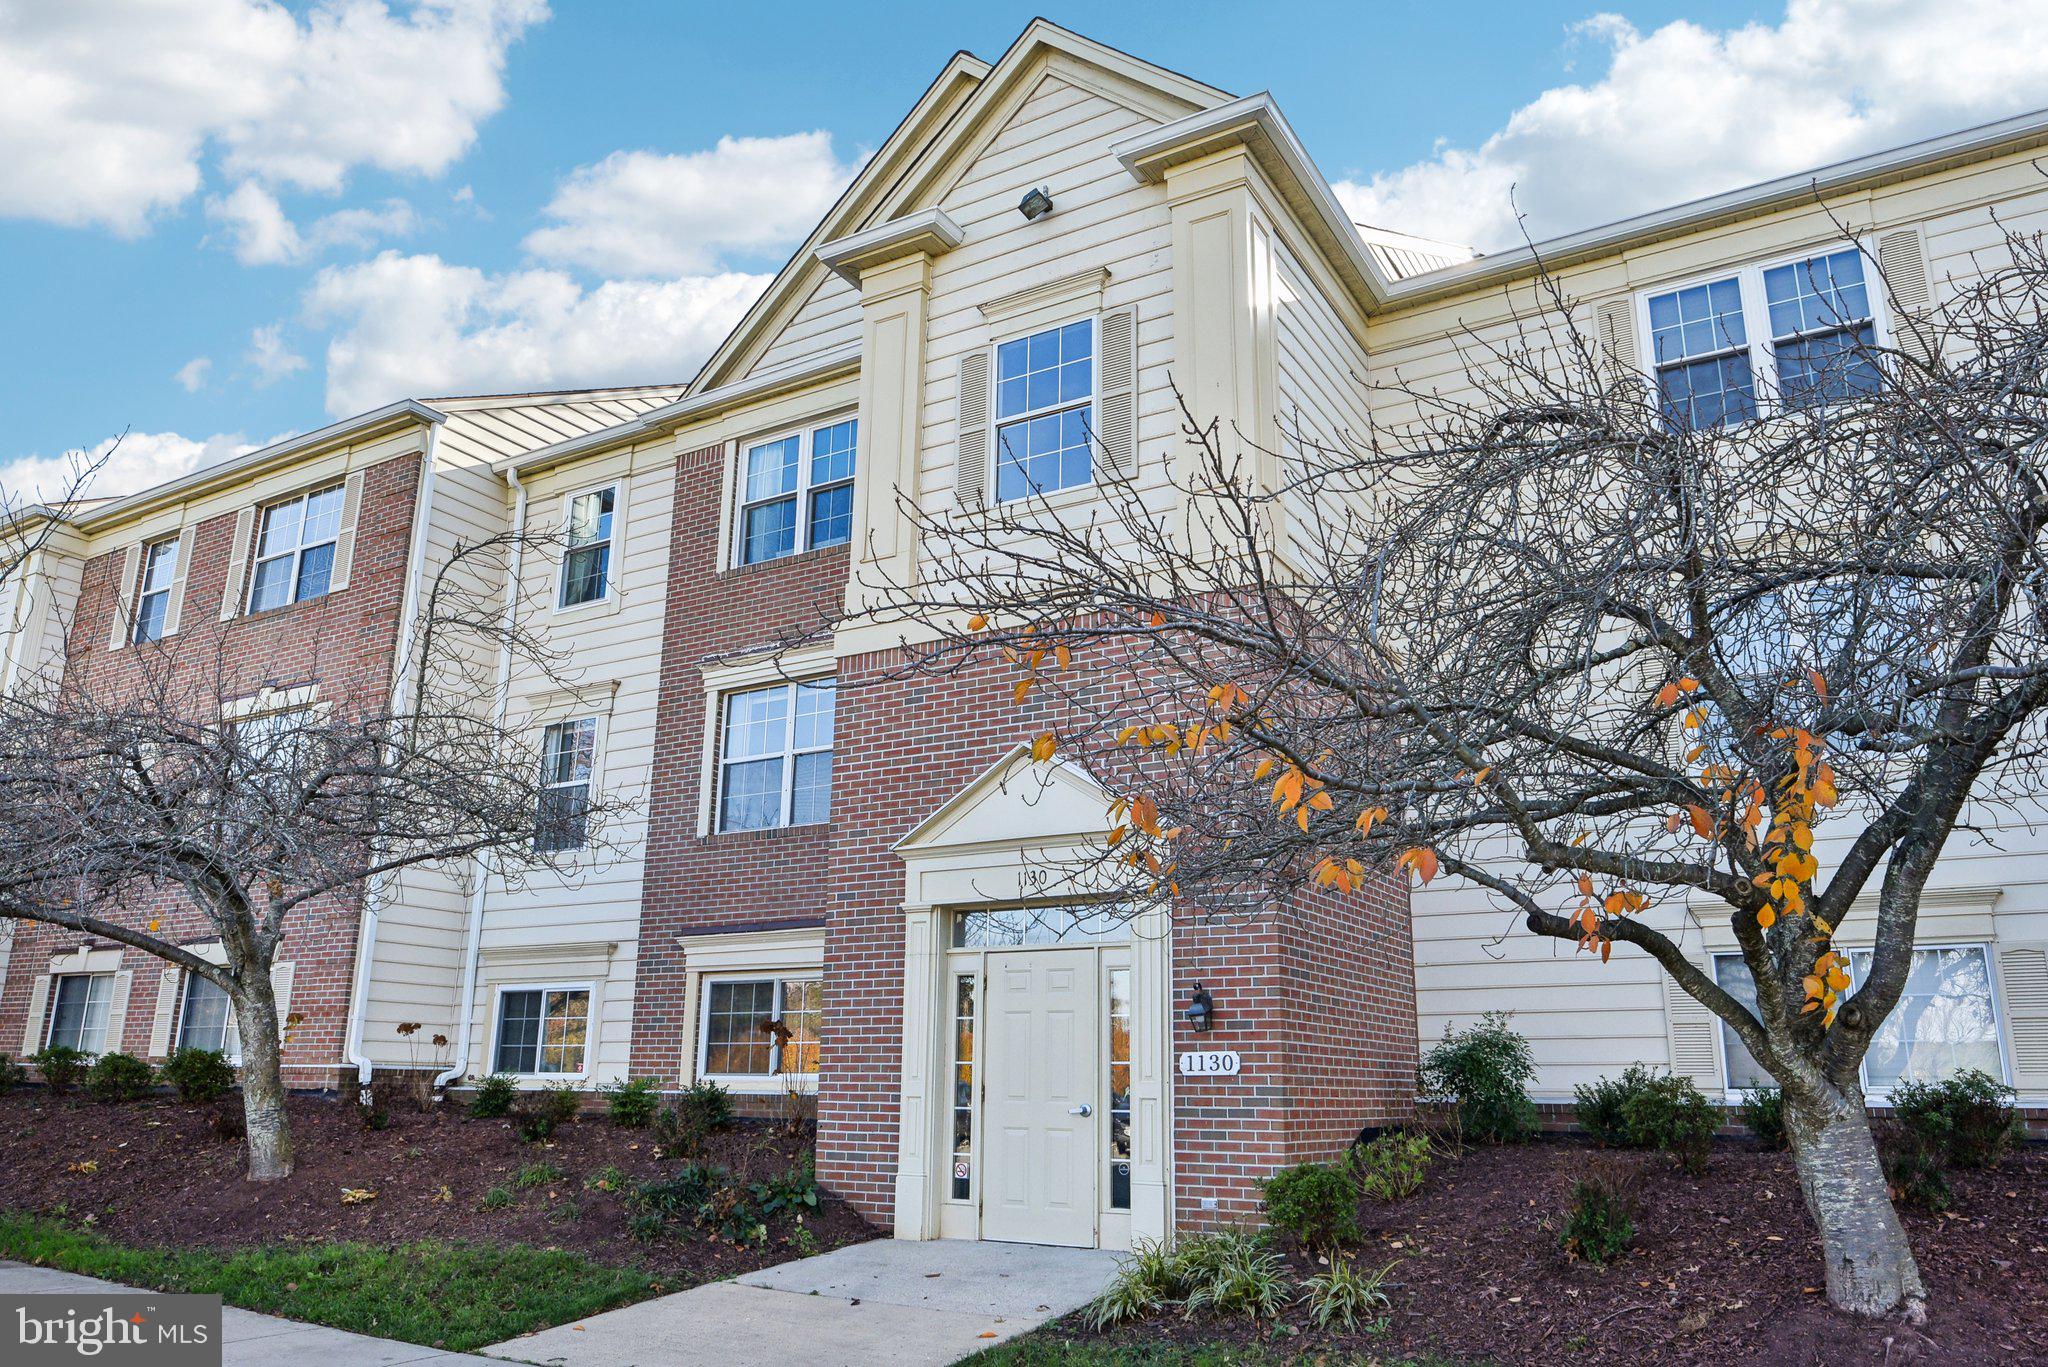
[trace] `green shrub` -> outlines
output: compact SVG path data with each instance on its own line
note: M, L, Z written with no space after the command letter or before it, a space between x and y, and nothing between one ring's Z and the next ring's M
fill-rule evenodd
M53 1094L65 1094L83 1079L90 1062L89 1056L79 1050L65 1046L49 1046L29 1056L27 1061L35 1067Z
M1455 1102L1465 1138L1481 1142L1501 1143L1525 1140L1536 1131L1536 1110L1525 1090L1535 1071L1527 1040L1509 1027L1506 1013L1490 1012L1462 1034L1452 1027L1424 1059L1419 1075L1426 1098Z
M210 1103L232 1091L235 1081L234 1069L221 1052L187 1047L174 1051L161 1066L162 1076L175 1090L180 1101L195 1104Z
M654 1119L656 1138L663 1148L674 1152L693 1153L700 1147L706 1137L727 1127L731 1122L733 1111L730 1093L717 1083L699 1080L682 1091L673 1105L662 1110Z
M650 1078L617 1079L601 1088L607 1102L609 1119L613 1125L625 1128L641 1128L647 1126L659 1108L659 1097L656 1080Z
M1634 1239L1640 1172L1633 1164L1614 1159L1596 1160L1574 1184L1571 1204L1560 1239L1566 1254L1602 1266L1621 1254Z
M1303 1298L1310 1317L1319 1329L1328 1332L1352 1332L1364 1320L1388 1309L1390 1304L1382 1285L1396 1263L1390 1263L1376 1271L1362 1272L1348 1260L1336 1260L1327 1272L1309 1278L1303 1285Z
M1947 1210L1953 1202L1952 1193L1937 1157L1920 1137L1896 1121L1883 1121L1873 1127L1874 1137L1890 1195L1894 1201L1936 1214Z
M1575 1110L1579 1125L1600 1144L1610 1147L1625 1147L1633 1145L1625 1115L1626 1103L1634 1096L1656 1080L1657 1074L1645 1065L1630 1065L1619 1078L1605 1078L1575 1088Z
M1892 1107L1899 1122L1935 1160L1947 1167L1971 1169L1993 1167L2024 1130L2014 1104L2016 1092L1978 1069L1965 1069L1938 1083L1900 1082L1892 1091Z
M1390 1132L1352 1151L1352 1166L1357 1185L1362 1194L1376 1200L1388 1202L1402 1200L1420 1190L1433 1157L1432 1147L1427 1135Z
M155 1072L149 1063L132 1055L116 1051L101 1054L86 1073L85 1089L94 1100L112 1104L131 1102L148 1096L154 1088Z
M511 1076L495 1073L481 1079L469 1104L469 1113L472 1118L483 1119L504 1117L511 1113L517 1098L516 1082Z
M764 1219L783 1213L800 1214L816 1210L819 1203L819 1190L811 1157L805 1153L793 1167L781 1175L750 1185L749 1198Z
M1269 1250L1259 1237L1229 1230L1184 1240L1180 1253L1185 1291L1181 1302L1187 1315L1243 1316L1253 1321L1277 1318L1290 1296L1285 1260Z
M579 1098L571 1083L544 1087L524 1095L518 1119L518 1134L527 1143L538 1143L550 1138L560 1126L574 1120L579 1110Z
M26 1070L6 1053L0 1051L0 1095L5 1095L25 1084L27 1077Z
M1782 1150L1788 1146L1784 1117L1784 1101L1782 1091L1775 1087L1759 1087L1749 1091L1740 1103L1739 1112L1742 1121L1767 1149Z
M1713 1137L1720 1125L1721 1110L1701 1094L1689 1078L1671 1075L1650 1078L1628 1096L1621 1107L1630 1145L1659 1150L1669 1155L1683 1170L1696 1175L1706 1170Z
M1359 1234L1357 1219L1358 1190L1349 1171L1342 1165L1310 1162L1282 1168L1261 1182L1265 1208L1273 1223L1311 1249L1328 1250L1357 1241Z

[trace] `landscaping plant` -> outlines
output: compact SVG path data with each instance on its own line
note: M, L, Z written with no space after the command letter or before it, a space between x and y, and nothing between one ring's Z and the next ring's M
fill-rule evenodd
M1713 1139L1721 1121L1721 1109L1704 1097L1689 1078L1673 1075L1651 1076L1627 1096L1620 1109L1630 1145L1663 1151L1685 1171L1696 1175L1705 1171Z
M1277 1318L1290 1296L1284 1259L1269 1249L1258 1234L1227 1230L1184 1240L1181 1252L1184 1293L1181 1303L1188 1316L1211 1314L1228 1317L1241 1315L1252 1321Z
M469 1104L469 1113L472 1118L483 1119L504 1117L511 1113L518 1094L515 1080L509 1075L495 1073L481 1079Z
M1741 1100L1738 1110L1743 1123L1767 1149L1782 1150L1788 1145L1785 1127L1783 1092L1775 1087L1764 1086L1750 1089Z
M659 1108L658 1084L651 1078L616 1079L601 1089L606 1099L609 1119L613 1125L624 1128L641 1128L647 1126Z
M547 1086L525 1093L518 1111L517 1131L522 1140L529 1143L538 1143L551 1138L559 1127L575 1120L580 1107L579 1098L572 1084L566 1083Z
M1575 1087L1575 1113L1579 1125L1600 1144L1610 1147L1624 1147L1633 1144L1624 1111L1627 1101L1651 1083L1657 1074L1645 1065L1630 1065L1619 1078L1604 1078Z
M1324 1252L1357 1241L1360 1235L1357 1220L1358 1188L1345 1165L1310 1162L1284 1167L1261 1181L1264 1205L1271 1222L1311 1249Z
M1311 1318L1318 1328L1327 1332L1351 1332L1369 1317L1376 1317L1390 1307L1390 1301L1381 1287L1396 1263L1391 1262L1375 1271L1361 1271L1352 1261L1339 1259L1332 1262L1328 1271L1311 1277L1303 1284L1303 1298Z
M1179 1253L1160 1242L1140 1239L1121 1259L1109 1286L1082 1310L1082 1319L1091 1329L1102 1330L1127 1321L1149 1317L1179 1302L1185 1270Z
M1536 1108L1525 1092L1536 1071L1526 1039L1510 1027L1505 1012L1489 1012L1463 1033L1451 1026L1425 1057L1419 1075L1425 1097L1456 1104L1464 1139L1482 1143L1520 1142L1532 1136L1537 1126Z
M81 1051L67 1046L47 1046L28 1057L28 1062L33 1065L53 1094L61 1095L68 1092L83 1079L90 1062L89 1056Z
M24 1085L27 1078L27 1071L6 1053L0 1051L0 1095L5 1095Z
M140 1058L121 1052L102 1053L93 1063L85 1076L85 1090L93 1099L105 1103L124 1103L142 1099L150 1094L154 1087L155 1075L152 1066Z
M163 1079L174 1088L179 1100L192 1105L217 1101L234 1088L235 1070L221 1052L185 1046L173 1052L160 1067Z
M1382 1135L1352 1152L1352 1168L1361 1194L1376 1200L1390 1202L1404 1199L1420 1190L1433 1157L1433 1147L1428 1137L1422 1134L1398 1132Z
M1977 1069L1964 1069L1939 1082L1902 1081L1892 1089L1891 1100L1896 1119L1928 1155L1945 1167L1972 1169L1993 1167L2015 1140L2023 1136L2025 1130L2016 1108L2016 1091Z
M673 1105L662 1110L655 1118L655 1136L664 1149L679 1153L695 1153L708 1136L725 1128L730 1124L733 1113L730 1093L718 1083L700 1080L681 1091Z
M1566 1254L1602 1266L1621 1254L1634 1239L1641 1176L1639 1168L1623 1159L1595 1159L1573 1186L1571 1204L1560 1239Z

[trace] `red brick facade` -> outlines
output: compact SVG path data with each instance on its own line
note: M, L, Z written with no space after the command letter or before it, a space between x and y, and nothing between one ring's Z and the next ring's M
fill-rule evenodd
M350 581L345 589L259 615L218 620L237 514L232 510L197 523L179 631L161 646L176 675L230 700L269 686L282 689L318 684L320 699L345 711L355 698L382 703L391 687L420 465L410 454L365 470ZM286 1083L298 1087L333 1087L340 1075L360 910L355 896L318 899L295 914L277 958L294 966L289 1011L298 1018L284 1049ZM109 649L124 551L120 547L87 562L66 645L66 668L115 682L140 670L153 646ZM22 1043L33 980L46 970L51 956L81 947L115 948L55 927L19 923L0 996L0 1049L11 1053ZM163 964L131 947L123 951L122 968L133 972L121 1040L107 1047L147 1055ZM159 918L163 933L183 944L213 939L205 919L177 894L167 893L128 912L138 924Z

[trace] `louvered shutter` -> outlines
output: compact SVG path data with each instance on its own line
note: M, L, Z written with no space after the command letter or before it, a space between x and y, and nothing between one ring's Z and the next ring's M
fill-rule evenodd
M114 596L115 604L108 649L113 650L124 648L130 637L143 548L140 542L126 546L121 554Z
M170 1053L174 1019L183 978L183 971L167 964L159 974L157 996L148 1049L150 1059L162 1059Z
M197 527L185 527L178 540L173 578L169 591L163 628L163 634L167 637L177 633L181 627L185 594Z
M990 352L985 349L977 349L962 357L959 366L958 429L955 476L956 504L962 508L979 508L987 502L990 479L991 413Z
M1715 1035L1717 1020L1707 1008L1692 997L1666 973L1663 979L1671 1069L1674 1074L1689 1078L1703 1091L1718 1092L1723 1090Z
M289 1016L294 974L294 964L289 961L274 962L270 973L270 977L279 1027L281 1044L289 1040L291 1032Z
M1877 264L1887 288L1893 312L1892 323L1893 343L1902 351L1923 361L1930 359L1931 349L1924 331L1931 302L1931 294L1921 235L1917 228L1901 228L1881 234L1877 242Z
M1595 309L1596 337L1601 352L1608 361L1618 378L1636 375L1640 370L1640 358L1636 335L1635 311L1632 298L1626 296L1601 302Z
M102 1053L123 1052L126 1022L134 975L133 970L123 969L112 974L111 993L102 1044Z
M335 592L348 588L351 577L364 478L361 472L349 474L345 481L340 523L329 582L329 592Z
M1128 480L1136 469L1135 393L1136 387L1136 315L1133 309L1120 309L1103 314L1100 320L1100 413L1098 433L1107 477Z
M40 974L33 979L28 1010L25 1022L21 1053L25 1056L39 1052L43 1046L45 1030L45 1015L48 1005L52 982L51 974Z
M2001 995L2014 1069L2013 1083L2022 1092L2048 1091L2048 946L2031 944L2001 946L1997 954Z
M241 609L243 583L251 552L251 540L254 529L257 509L253 506L243 509L237 514L232 533L227 569L219 611L219 620L225 622L237 616Z

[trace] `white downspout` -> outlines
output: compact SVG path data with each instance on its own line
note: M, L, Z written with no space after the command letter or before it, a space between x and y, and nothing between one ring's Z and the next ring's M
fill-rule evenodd
M420 608L436 482L440 422L430 426L422 458L422 472L409 553L411 567L398 634L392 693L394 710L402 712L407 703L412 672L407 667ZM363 1052L362 1040L379 917L377 907L392 875L374 878L363 899L344 1043L345 1062L356 1069L359 1092L367 1096L375 1065Z
M484 859L478 855L469 902L455 1055L449 1067L435 1077L433 1085L438 1090L461 1078L467 1071L472 1042L476 984L482 924L489 879ZM499 653L493 725L502 730L508 708L512 652L511 643L521 587L528 493L516 469L507 469L506 476L514 492L513 529L514 537L507 575L504 610L504 629Z

